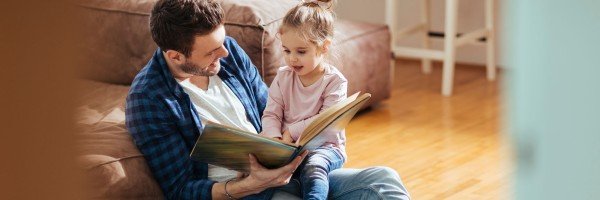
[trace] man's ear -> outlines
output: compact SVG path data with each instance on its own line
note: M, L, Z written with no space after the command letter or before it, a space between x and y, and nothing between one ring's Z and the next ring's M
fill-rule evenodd
M185 58L184 58L183 54L180 53L176 51L172 50L167 50L165 53L166 58L173 63L179 65L183 64L185 62Z

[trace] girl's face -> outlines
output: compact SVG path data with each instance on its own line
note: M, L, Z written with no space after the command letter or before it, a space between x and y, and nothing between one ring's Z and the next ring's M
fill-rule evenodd
M318 68L323 59L323 54L324 52L322 48L318 48L317 45L305 40L301 37L293 30L289 30L280 34L285 58L286 64L290 67L300 76L306 75Z

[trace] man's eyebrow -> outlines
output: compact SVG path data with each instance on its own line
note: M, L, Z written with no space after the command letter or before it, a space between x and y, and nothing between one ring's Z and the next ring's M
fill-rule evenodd
M220 48L222 48L220 46L216 48L211 50L207 53L207 55L219 49Z

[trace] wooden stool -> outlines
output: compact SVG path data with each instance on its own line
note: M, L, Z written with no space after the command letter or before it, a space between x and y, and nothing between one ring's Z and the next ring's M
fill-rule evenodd
M457 48L465 44L479 42L479 38L486 37L486 60L487 79L491 81L495 79L496 74L494 53L495 49L494 22L494 4L493 0L485 0L485 27L457 37L457 24L458 0L446 0L444 43L444 50L436 50L430 49L429 27L430 21L430 0L422 0L421 13L421 23L411 27L396 31L395 26L396 22L395 17L395 0L386 0L386 19L392 33L392 42L394 55L397 57L413 57L422 59L422 71L427 74L431 72L431 59L443 60L442 94L446 96L451 96L453 87L454 67ZM423 35L422 48L415 48L396 46L396 39L415 33Z

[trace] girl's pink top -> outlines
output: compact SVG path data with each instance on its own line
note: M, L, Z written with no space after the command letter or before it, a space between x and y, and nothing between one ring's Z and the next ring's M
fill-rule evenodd
M313 84L305 87L301 82L298 76L291 67L286 66L279 68L278 72L269 89L269 96L265 110L262 118L263 132L260 134L270 137L281 137L283 132L287 129L294 140L298 140L301 134L307 126L314 118L317 114L347 97L347 79L334 67L330 65L325 65L323 76ZM331 146L339 148L345 157L345 131L339 132L326 132L326 146Z

